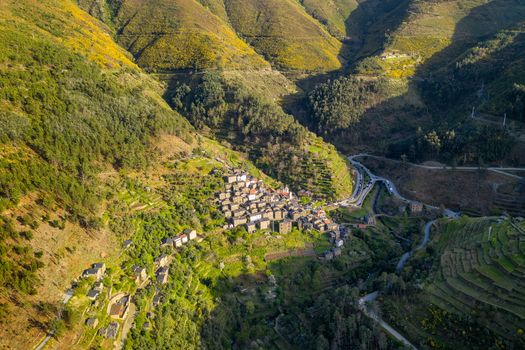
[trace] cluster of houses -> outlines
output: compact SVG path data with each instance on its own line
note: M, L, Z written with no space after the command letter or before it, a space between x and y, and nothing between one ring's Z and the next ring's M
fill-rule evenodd
M344 241L347 231L345 228L339 228L341 229L329 231L330 241L333 245L333 247L324 252L322 258L325 260L331 260L341 255L342 253L342 248L344 245Z
M217 200L222 212L227 219L227 223L224 228L229 229L243 225L249 233L259 230L269 230L283 234L289 233L294 226L303 230L316 230L330 235L333 247L322 255L325 260L330 260L340 255L343 244L343 237L341 237L341 228L329 218L324 210L300 203L287 186L279 190L274 190L264 185L262 181L239 170L224 176L225 190L217 194Z
M197 238L197 234L195 230L191 229L185 229L182 233L177 236L173 237L169 237L162 240L161 245L161 247L172 247L176 248L181 247L188 242Z
M94 277L97 281L101 279L104 275L106 270L106 265L103 263L93 263L91 267L83 271L82 276L84 278L90 278Z
M104 287L103 282L101 281L106 271L106 265L103 263L94 263L91 267L83 271L82 276L84 278L94 278L95 281L87 293L87 297L94 302L96 301L102 292Z
M108 326L104 328L100 328L98 332L99 336L101 336L110 339L115 339L117 336L118 331L119 327L119 323L117 322L111 322ZM92 327L96 327L96 325Z
M110 317L114 319L125 319L127 316L129 308L131 301L131 296L127 294L120 297L110 306L109 313Z
M323 209L315 209L308 205L304 205L299 203L287 186L279 190L274 190L266 186L262 181L239 170L224 176L225 190L217 194L217 200L222 212L227 220L225 230L240 226L244 226L249 233L259 230L269 230L283 234L289 233L294 225L301 229L314 229L321 232L326 232L339 229L338 225L328 218Z
M163 285L167 283L168 281L169 269L169 265L171 261L170 256L166 254L161 254L160 256L156 258L154 262L156 271L155 269L156 280L158 284Z
M192 229L185 229L182 233L174 237L169 237L162 240L160 247L163 248L177 248L181 247L191 241L197 239L197 232ZM158 284L162 285L168 283L169 270L169 266L171 259L169 255L163 253L155 259L155 270L156 280Z

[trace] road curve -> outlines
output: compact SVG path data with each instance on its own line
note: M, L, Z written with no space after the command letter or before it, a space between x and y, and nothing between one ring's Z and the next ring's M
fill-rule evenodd
M410 165L415 167L432 170L458 170L463 171L486 170L495 172L512 177L518 178L522 178L524 177L514 174L506 173L506 171L525 171L525 167L489 167L461 166L453 167L445 165L439 166L426 165L408 162L404 162L400 160L379 156L369 154L365 153L361 153L350 157L354 158L353 159L361 157L369 157L377 159L386 160L397 163L401 163Z
M385 184L390 194L405 202L409 203L416 202L402 196L398 191L394 184L388 179L374 175L368 168L354 159L363 156L367 156L367 154L359 154L347 157L357 171L357 179L352 196L335 204L345 206L360 207L372 189L376 182L381 182ZM407 339L367 307L367 303L373 301L377 298L379 291L375 291L360 298L358 304L359 309L369 317L378 323L383 329L410 349L417 350L417 348ZM412 251L402 255L396 267L397 272L401 272L406 263L415 251L425 248L428 244L430 240L430 233L432 225L437 221L433 220L425 223L423 239L420 244ZM450 218L458 218L460 213L445 208L444 215ZM367 174L370 178L369 184L365 184L363 172ZM422 204L428 208L437 209L437 207L427 204Z

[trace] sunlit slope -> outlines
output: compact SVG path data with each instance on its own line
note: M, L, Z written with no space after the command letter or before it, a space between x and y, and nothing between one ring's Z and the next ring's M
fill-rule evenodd
M394 78L411 77L420 71L426 71L438 68L449 63L479 41L504 29L512 27L525 18L525 4L518 0L496 0L492 1L476 0L461 0L432 2L412 0L402 20L397 28L392 28L381 54L368 60L374 62L373 69L370 65L363 69L362 73L379 74Z
M225 21L228 22L228 18L224 2L223 0L198 0L201 4L213 13Z
M348 33L347 30L346 22L351 13L359 6L359 2L356 0L330 0L326 1L308 0L301 0L302 4L310 15L318 20L327 27L328 31L338 38L346 38Z
M0 286L0 349L31 349L42 340L53 326L64 292L86 267L104 258L118 266L122 231L114 231L103 214L117 190L111 185L122 177L144 172L150 177L158 176L157 157L189 152L197 146L196 133L185 119L171 110L160 95L162 91L159 85L132 63L125 51L112 41L99 22L68 1L43 0L39 1L4 1L0 5ZM212 156L249 164L241 155L201 138L200 147ZM83 316L65 320L58 341L72 341L85 320ZM49 348L77 348L77 344L59 345L52 339Z
M128 52L115 44L111 36L100 27L100 23L69 1L17 1L7 0L0 3L0 16L3 20L2 26L17 27L23 34L43 35L70 50L84 55L92 61L110 68L125 66L135 67Z
M226 0L225 3L230 22L240 36L277 67L282 69L312 71L326 71L341 68L340 55L343 45L326 31L319 22L311 17L300 4L292 0L269 0L265 1L249 0Z
M184 69L224 68L232 69L249 68L266 68L270 66L256 52L237 36L231 27L222 19L209 10L196 0L150 0L146 1L130 0L124 0L118 9L114 22L117 29L117 37L121 45L128 49L135 57L138 64L143 68L154 71L166 71Z

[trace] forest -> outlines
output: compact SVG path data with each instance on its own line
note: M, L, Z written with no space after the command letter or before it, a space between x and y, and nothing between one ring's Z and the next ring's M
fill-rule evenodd
M98 205L105 195L97 190L98 181L96 174L107 166L117 169L144 169L148 166L150 137L161 132L171 133L190 138L189 125L180 117L152 102L145 92L148 88L146 84L129 87L118 81L122 79L132 81L140 79L138 71L124 70L104 73L99 66L43 38L33 38L7 30L0 32L0 64L11 69L0 69L0 99L5 107L0 114L0 212L13 207L26 195L35 194L37 202L44 207L51 210L57 206L67 209L67 219L93 229L99 228L99 220L94 214ZM31 258L27 247L21 248L17 245L8 245L2 247L2 287L9 287L16 291L29 292L33 290L31 286L36 282L34 273L37 260ZM12 237L15 233L6 221L2 227L2 240Z
M296 121L293 116L287 114L278 106L253 93L248 93L240 86L228 84L216 72L207 72L191 87L185 83L179 83L171 90L169 100L172 106L189 117L190 122L200 131L209 133L215 137L231 144L233 148L246 154L265 173L288 184L296 191L307 190L314 196L332 198L340 195L335 187L330 185L332 179L322 174L334 172L331 164L339 157L334 149L319 142L314 135ZM321 178L310 185L304 180L308 177L312 179ZM339 171L346 172L344 161ZM348 183L345 192L352 186Z

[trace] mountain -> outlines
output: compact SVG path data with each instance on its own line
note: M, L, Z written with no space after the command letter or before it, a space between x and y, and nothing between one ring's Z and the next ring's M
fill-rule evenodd
M341 67L341 56L342 44L328 33L319 22L308 15L303 7L295 1L288 0L282 1L243 1L229 0L225 3L231 24L239 34L245 40L279 69L292 70L317 71L335 70Z
M81 1L80 5L92 14L109 23L115 28L119 42L136 56L138 64L149 70L163 70L217 68L237 69L244 68L260 69L268 67L268 62L275 66L283 69L313 71L333 70L341 67L339 55L343 45L328 33L320 23L308 15L303 7L294 1L264 2L207 1L189 0L121 1L117 2L89 1ZM112 18L108 19L107 13L112 11Z
M400 349L399 337L369 317L373 311L419 347L520 348L523 344L521 221L516 216L523 212L523 171L513 167L525 165L525 34L525 4L520 0L47 0L7 0L0 2L0 348L121 349ZM423 229L434 222L427 249L415 249ZM443 218L445 207L471 209L459 217ZM350 162L344 154L378 153L373 162L357 156ZM379 291L381 297L364 306L362 296ZM408 257L406 268L398 271L396 264L401 256ZM394 182L406 198L432 203L409 202L392 188ZM486 169L486 165L511 167Z
M25 348L34 346L49 329L56 329L57 334L73 334L79 326L75 307L64 309L66 318L55 324L56 313L60 310L63 293L87 266L98 260L113 260L114 278L125 278L126 272L118 267L122 241L133 236L140 216L159 215L176 217L178 223L203 230L218 226L216 210L208 205L212 195L209 173L213 168L225 172L231 166L239 167L277 187L279 183L265 175L244 156L200 133L165 102L166 86L146 73L137 65L148 61L132 55L114 41L112 34L123 40L122 33L132 33L133 21L116 31L116 4L112 2L81 2L102 23L70 1L47 0L36 3L31 1L7 1L0 6L1 28L0 80L1 90L0 132L1 152L0 188L2 269L0 311L9 327L1 327L2 348ZM252 99L255 118L259 108L269 106L270 118L284 118L274 131L279 138L281 150L268 148L267 155L254 148L248 154L259 166L286 180L297 189L305 189L327 198L343 197L352 191L352 175L346 160L333 148L299 125L274 104L249 95L241 98ZM212 37L195 35L196 42L231 42L219 49L231 53L218 60L207 60L205 64L249 65L264 70L270 67L254 50L240 40L221 19L196 2L179 2L174 7L205 16L196 21L191 15L180 20L192 30L204 24ZM253 121L249 137L262 137L259 124L266 120ZM170 198L172 186L177 186L181 197ZM128 4L123 4L117 10L124 16ZM225 82L235 82L235 76L224 75ZM303 165L291 172L292 166L302 159ZM171 167L177 161L187 164L178 168ZM67 336L59 341L65 346L70 340ZM138 47L141 41L138 37L131 47ZM294 141L289 139L294 133L301 136ZM285 78L270 72L277 80ZM194 185L202 192L191 192ZM168 177L174 172L179 180Z
M34 346L53 326L63 293L83 269L99 259L117 259L121 251L121 241L131 234L129 222L108 219L107 215L116 215L112 203L120 202L132 183L146 181L152 194L143 190L139 196L136 188L128 198L134 206L146 211L158 211L160 187L166 186L161 177L170 170L165 167L176 159L198 153L202 160L220 166L216 159L221 158L250 170L253 174L265 178L252 164L241 155L197 134L185 118L172 110L162 98L162 86L136 66L128 53L114 42L103 26L71 2L49 0L36 3L32 1L7 1L0 6L1 27L0 72L1 99L0 164L1 251L0 310L2 318L0 347L20 349ZM68 324L64 332L71 332Z
M351 13L347 23L350 32L357 33L358 45L353 45L355 58L348 74L339 81L323 82L304 99L305 111L296 113L305 125L321 134L330 131L329 139L341 149L349 152L366 146L370 149L395 157L412 154L412 160L433 157L437 154L413 155L418 130L424 133L436 132L442 142L444 133L453 131L465 139L473 140L471 146L492 125L502 123L504 114L515 121L503 137L492 135L513 145L501 145L505 154L497 157L479 152L485 146L475 145L477 155L464 151L453 154L437 151L445 162L466 162L492 161L503 158L506 162L521 163L523 158L515 156L523 150L522 104L521 85L523 85L523 61L521 57L524 9L522 1L500 1L404 1L380 5L372 1L365 2ZM316 105L328 105L322 118L317 117ZM475 120L469 118L473 108L486 116ZM382 135L389 135L389 142L376 142ZM353 30L351 23L360 23L361 32ZM325 125L325 118L332 120L333 125ZM362 22L371 24L363 29Z
M117 36L119 43L134 55L138 64L147 70L154 71L184 69L223 68L233 69L242 67L261 68L270 67L253 49L240 39L229 25L197 1L191 0L185 0L163 1L153 0L151 1L124 1L119 4L114 20L114 24L117 29Z
M327 28L330 33L338 38L346 38L348 33L347 24L347 20L351 13L355 11L359 5L358 1L354 0L339 0L322 2L311 0L303 0L301 3L312 17L318 20Z

